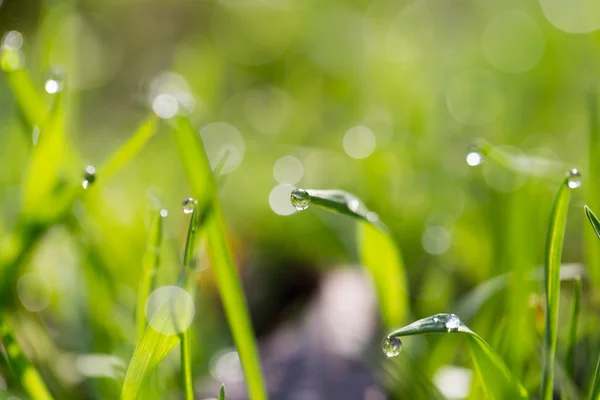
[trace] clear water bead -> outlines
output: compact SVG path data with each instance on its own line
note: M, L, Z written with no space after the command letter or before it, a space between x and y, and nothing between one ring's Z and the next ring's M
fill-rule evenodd
M433 316L432 319L434 323L438 323L439 322L439 318L436 314L436 316Z
M476 166L481 165L484 161L484 156L478 148L472 145L469 149L466 157L466 161L469 166Z
M385 354L389 358L395 357L399 355L402 349L402 343L400 339L396 337L386 337L382 344L382 349Z
M83 188L86 189L92 184L95 182L96 178L96 170L94 166L90 165L89 165L85 167L82 185Z
M46 92L50 94L54 94L62 91L64 84L65 72L62 67L53 67L50 71L47 79L44 86Z
M182 208L184 213L189 214L193 212L195 208L197 203L195 199L191 198L187 198L183 201L182 206Z
M300 211L308 208L310 204L310 195L306 190L302 189L294 189L291 193L290 199L292 204L296 209Z
M446 329L450 332L454 332L458 330L460 326L461 322L459 318L454 314L451 314L445 324Z
M569 188L574 189L580 187L582 183L581 176L581 175L578 169L574 168L570 170L569 170L567 174L567 183Z

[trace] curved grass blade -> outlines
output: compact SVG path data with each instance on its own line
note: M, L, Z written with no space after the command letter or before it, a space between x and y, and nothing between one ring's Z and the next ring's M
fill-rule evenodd
M24 67L13 71L6 72L7 81L14 95L18 105L27 122L32 129L37 125L39 125L46 119L47 111L40 94L32 80L28 72Z
M180 117L175 122L174 136L180 158L188 176L188 180L202 210L206 206L204 226L210 262L214 269L218 289L222 299L226 315L240 359L248 388L250 399L262 400L267 398L266 390L261 371L260 361L247 306L236 268L227 239L225 224L215 188L215 181L199 135L194 130L187 119Z
M358 219L357 231L359 244L359 251L362 264L369 269L374 281L385 325L391 327L403 321L408 309L408 298L404 264L400 253L392 238L388 229L375 212L370 211L360 199L350 193L339 190L329 190L295 189L291 194L291 201L298 210L306 209L311 204L345 215Z
M144 382L148 377L180 341L180 335L167 335L159 332L148 326L136 348L128 367L124 381L121 396L121 400L137 400L143 387ZM172 323L168 317L168 313L157 312L155 318L160 318L164 320L151 321L153 325L158 324L162 324L166 325Z
M220 389L219 396L218 395L218 400L226 400L225 395L225 391L224 384L223 384Z
M570 194L567 177L560 185L554 199L547 236L545 270L546 312L546 322L544 346L544 355L541 400L551 400L553 395L554 367L556 349L560 286L560 271L563 243L565 232Z
M383 345L388 341L406 336L434 333L459 333L466 334L469 339L469 346L475 366L485 387L489 390L489 396L497 399L528 399L528 393L521 383L514 377L502 359L489 345L486 341L462 323L455 314L437 314L429 317L424 318L402 328L398 329L387 335Z
M7 359L11 369L20 382L23 388L32 400L51 400L52 397L50 393L37 370L20 348L12 331L6 321L2 318L0 321L0 340L6 352Z
M600 400L600 356L599 356L594 375L593 382L590 394L590 400Z
M574 358L576 341L577 327L579 318L580 310L581 282L581 278L577 277L574 282L572 305L569 327L565 360L565 370L569 378L572 380L574 371Z
M599 239L600 237L600 221L590 208L586 205L584 208L587 216L594 231L598 237Z
M100 182L107 182L119 171L137 155L146 144L154 135L157 130L158 122L158 117L151 115L144 121L134 133L105 163L100 169L98 175Z
M144 312L145 302L155 285L155 280L160 260L160 251L162 240L163 210L156 210L153 216L146 252L143 259L142 275L138 292L136 306L136 314L137 340L140 341L146 328L146 322Z
M598 87L594 86L592 90L588 93L589 136L588 151L588 160L589 182L598 182L600 178L600 118L598 96ZM585 257L588 268L590 279L596 290L600 289L600 248L597 244L596 240L590 231L586 230L584 235L585 241ZM588 185L586 196L589 205L595 209L600 208L600 185L596 184ZM600 226L596 223L595 228L596 235L600 234L599 230ZM588 210L586 206L586 215Z

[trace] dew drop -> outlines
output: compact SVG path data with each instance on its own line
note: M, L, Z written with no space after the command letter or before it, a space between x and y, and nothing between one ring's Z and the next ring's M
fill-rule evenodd
M193 212L196 206L197 202L195 199L191 198L186 198L183 202L182 204L182 208L184 213L189 214Z
M52 68L46 81L44 87L46 92L50 94L54 94L62 91L64 85L64 81L65 73L63 67L55 67Z
M310 204L310 195L306 190L302 189L294 189L291 193L290 199L292 204L296 209L300 211L308 208Z
M446 320L445 326L449 333L450 332L455 332L459 329L461 322L459 318L454 314L450 314L447 321Z
M90 165L89 165L85 167L84 174L84 178L82 184L83 189L87 189L90 185L94 183L96 179L96 170L94 166Z
M160 210L160 216L164 218L168 216L168 210L163 208L163 209Z
M574 189L580 187L582 183L581 176L581 175L578 169L572 168L567 174L567 183L569 188Z
M396 337L386 337L382 344L382 349L385 354L389 358L395 357L399 355L402 349L402 343L400 339Z
M473 146L470 146L466 157L466 161L469 166L476 166L481 165L484 161L484 156L483 154L477 146L471 145Z
M439 321L439 317L437 316L433 316L433 318L432 318L434 323L438 323Z

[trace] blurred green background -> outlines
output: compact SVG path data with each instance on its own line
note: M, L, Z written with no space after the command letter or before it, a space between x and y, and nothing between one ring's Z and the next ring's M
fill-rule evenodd
M573 194L563 260L592 267L596 242L583 246L589 229L584 220L583 203L600 210L588 189L600 185L600 171L590 171L589 162L596 148L590 145L590 109L586 100L598 84L600 45L600 1L538 0L492 2L423 0L409 1L223 0L219 1L139 0L67 1L0 0L0 31L22 33L21 55L48 107L52 101L47 81L55 78L63 84L68 133L81 155L80 166L102 164L132 133L149 112L170 115L174 97L203 137L213 167L227 154L219 194L259 340L265 341L282 326L301 317L336 269L358 265L353 221L321 210L295 211L288 199L293 187L346 190L359 196L391 229L405 261L412 320L440 312L452 312L466 292L498 274L512 272L518 276L481 308L469 325L490 342L534 394L539 381L538 347L543 329L542 285L527 279L531 270L544 263L543 251L552 196L568 168L578 167L583 177L583 187ZM166 122L141 153L101 189L87 225L78 234L61 224L49 227L28 251L16 276L7 281L0 309L15 315L17 336L59 398L118 398L123 371L96 375L82 371L81 355L111 354L127 365L136 340L133 313L150 215L158 197L168 212L159 282L166 285L176 281L188 219L179 209L191 192ZM380 399L384 392L399 398L414 398L413 367L432 379L443 367L467 377L472 366L461 350L462 341L439 337L406 339L404 360L384 361L378 344L384 332L373 327L359 359L374 382L374 391L348 398ZM30 154L32 136L5 78L0 73L0 237L9 237L20 222L22 182ZM193 333L194 372L201 395L216 395L208 379L225 380L214 373L217 356L232 344L206 257L202 257ZM585 393L598 349L599 279L584 269L584 301L575 374L576 393ZM517 173L489 161L472 168L464 161L470 144L483 137L526 163ZM165 398L178 398L176 356L157 381ZM571 285L566 282L562 305L568 310ZM0 388L13 389L0 374ZM326 390L323 398L344 398ZM479 398L475 381L470 395ZM359 296L349 289L340 296Z

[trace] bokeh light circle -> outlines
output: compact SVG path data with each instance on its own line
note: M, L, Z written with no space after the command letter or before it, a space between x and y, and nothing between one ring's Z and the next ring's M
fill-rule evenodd
M148 297L145 304L145 317L151 327L158 332L168 335L173 335L186 331L191 324L195 313L194 303L191 295L185 290L177 286L164 286L153 291Z
M274 187L271 191L269 195L269 204L271 208L276 214L284 216L294 214L297 210L292 204L290 200L290 193L294 190L294 186L285 184L281 184Z
M295 184L299 182L302 178L304 174L304 168L302 162L297 158L291 155L287 155L280 158L275 162L273 169L274 179L275 177L276 181L282 184Z
M450 83L446 92L446 103L449 110L453 117L458 121L467 125L484 125L493 121L503 112L504 100L498 84L495 78L490 72L483 70L472 70L463 72L455 76Z
M52 289L45 278L40 274L36 272L31 272L23 275L17 282L17 289L20 301L27 310L33 312L38 312L47 308L50 304L52 293Z
M343 141L343 146L346 153L351 157L357 159L362 159L366 158L372 154L376 147L376 139L374 133L368 128L364 126L357 126L348 130L344 136Z
M540 0L540 5L545 16L555 27L569 33L588 33L596 30L600 28L600 1L596 0Z
M224 122L214 122L203 127L200 132L210 162L213 169L218 165L222 157L228 157L221 172L223 174L227 174L233 172L241 163L244 157L245 151L245 141L238 129L231 125Z

